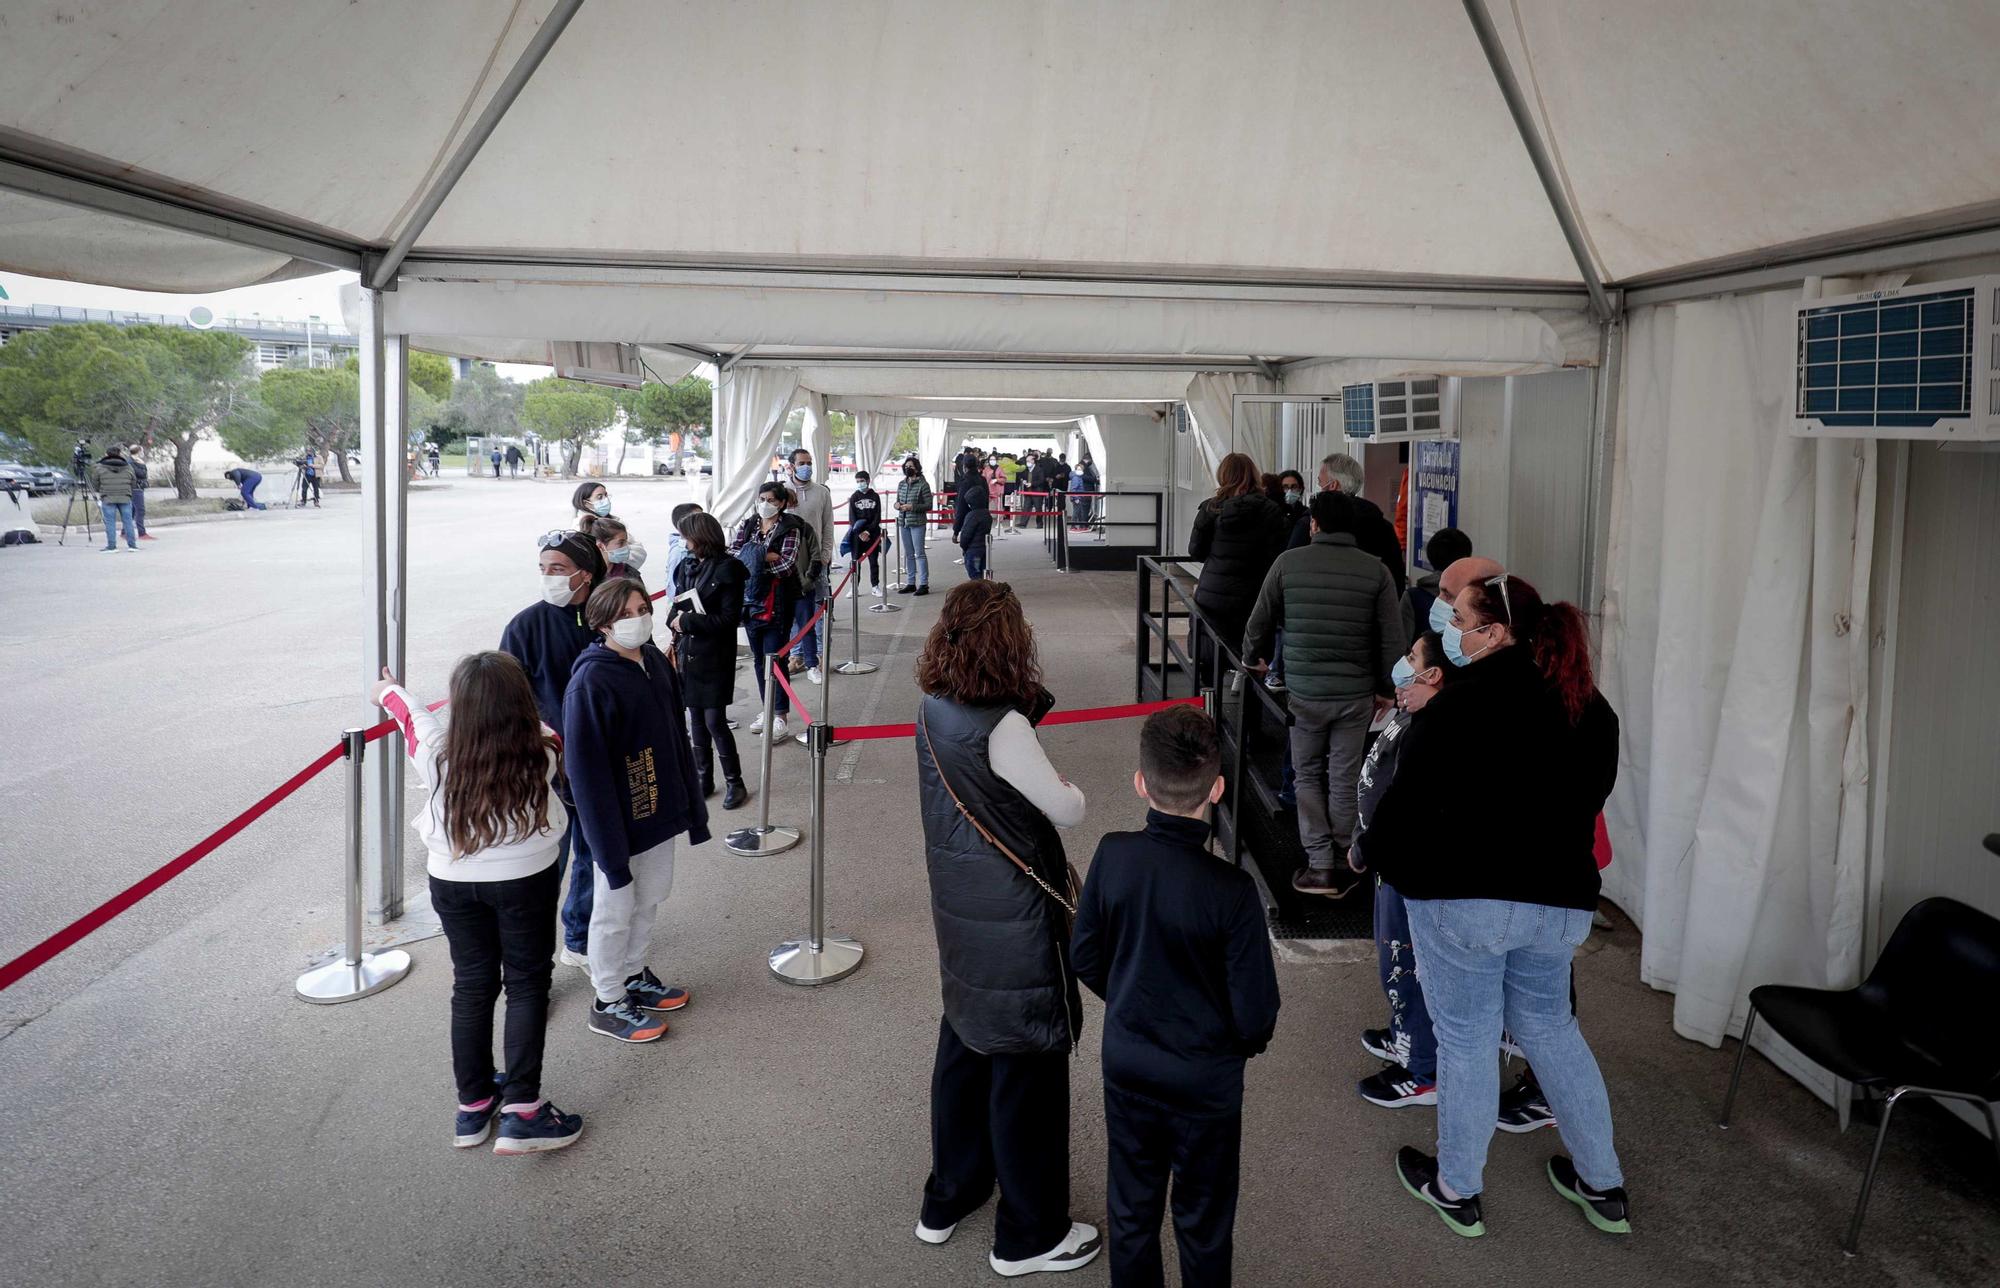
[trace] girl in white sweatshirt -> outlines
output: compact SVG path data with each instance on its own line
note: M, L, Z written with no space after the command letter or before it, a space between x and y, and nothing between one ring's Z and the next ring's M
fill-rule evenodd
M556 859L569 818L555 787L560 764L555 737L540 721L526 673L512 655L491 650L463 657L451 674L447 720L423 708L385 668L374 698L395 720L430 794L413 822L427 849L431 893L452 957L451 1049L458 1101L453 1144L466 1148L484 1143L498 1118L496 1154L516 1154L563 1148L580 1136L582 1117L560 1112L542 1094L540 1089L561 871ZM507 998L503 1071L495 1072L493 1053L494 1008L504 982Z

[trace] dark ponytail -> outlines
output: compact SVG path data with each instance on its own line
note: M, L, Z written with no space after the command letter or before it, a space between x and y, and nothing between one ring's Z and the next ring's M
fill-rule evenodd
M1587 631L1580 610L1565 601L1545 605L1535 587L1518 577L1507 575L1505 599L1490 581L1473 583L1468 589L1473 592L1473 608L1482 621L1507 623L1517 643L1528 648L1539 670L1559 699L1570 722L1576 724L1596 692Z

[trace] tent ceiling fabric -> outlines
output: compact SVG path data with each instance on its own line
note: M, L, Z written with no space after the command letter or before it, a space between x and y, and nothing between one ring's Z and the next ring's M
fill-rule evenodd
M0 269L71 280L108 281L134 289L181 293L241 286L323 271L278 254L0 190Z
M1391 278L1575 284L1578 274L1458 0L1213 3L1209 0L859 0L845 5L589 0L418 242L418 253L504 256L583 263L942 266L1083 276L1325 282ZM1613 283L1899 229L1963 227L2000 219L2000 132L1988 128L1989 70L2000 47L2000 10L1988 0L1797 0L1665 7L1649 0L1487 0L1600 268ZM344 247L386 247L548 12L549 0L430 0L420 22L393 0L244 7L239 0L16 0L0 44L0 155L49 159L199 205L325 232ZM69 236L9 235L4 260L24 271L129 285L222 288L279 270L235 252L206 259L166 240L95 258L78 249L106 235L83 219Z

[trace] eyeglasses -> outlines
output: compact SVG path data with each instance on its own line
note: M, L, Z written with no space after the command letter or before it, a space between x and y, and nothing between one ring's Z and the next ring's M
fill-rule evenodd
M1508 577L1505 573L1486 580L1483 584L1490 588L1497 587L1505 616L1505 624L1511 628L1512 624L1511 604L1507 587Z

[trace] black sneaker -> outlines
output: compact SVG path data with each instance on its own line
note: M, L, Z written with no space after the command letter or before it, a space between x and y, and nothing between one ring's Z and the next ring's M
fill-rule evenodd
M928 585L919 587L913 592L915 596L927 596L930 592Z
M1393 1108L1435 1105L1437 1101L1436 1080L1420 1080L1400 1065L1392 1066L1359 1081L1357 1090L1363 1099L1379 1106Z
M1496 1124L1499 1130L1516 1134L1524 1134L1541 1128L1555 1125L1556 1120L1552 1110L1538 1089L1533 1084L1523 1083L1502 1092Z
M1439 1186L1437 1159L1413 1147L1400 1148L1396 1161L1396 1170L1403 1186L1410 1194L1434 1208L1449 1229L1463 1237L1480 1237L1485 1233L1478 1196L1456 1200L1445 1199Z
M666 986L647 968L625 981L628 1002L643 1010L655 1012L671 1012L685 1007L691 999L687 989Z
M501 1113L498 1135L493 1152L498 1155L516 1155L560 1149L574 1143L581 1134L583 1120L580 1115L563 1113L545 1099L534 1115L525 1118L515 1113Z
M1579 1207L1592 1225L1599 1230L1610 1234L1625 1235L1631 1232L1626 1191L1621 1185L1601 1192L1582 1182L1569 1158L1558 1155L1552 1156L1547 1166L1547 1173L1553 1186L1559 1194Z
M1368 1053L1378 1059L1394 1064L1401 1064L1404 1056L1398 1050L1394 1038L1394 1031L1390 1028L1364 1029L1361 1038L1361 1044Z
M483 1108L471 1110L462 1108L457 1109L453 1143L455 1147L466 1148L480 1145L487 1139L495 1116L499 1113L500 1098L497 1093L491 1097Z

